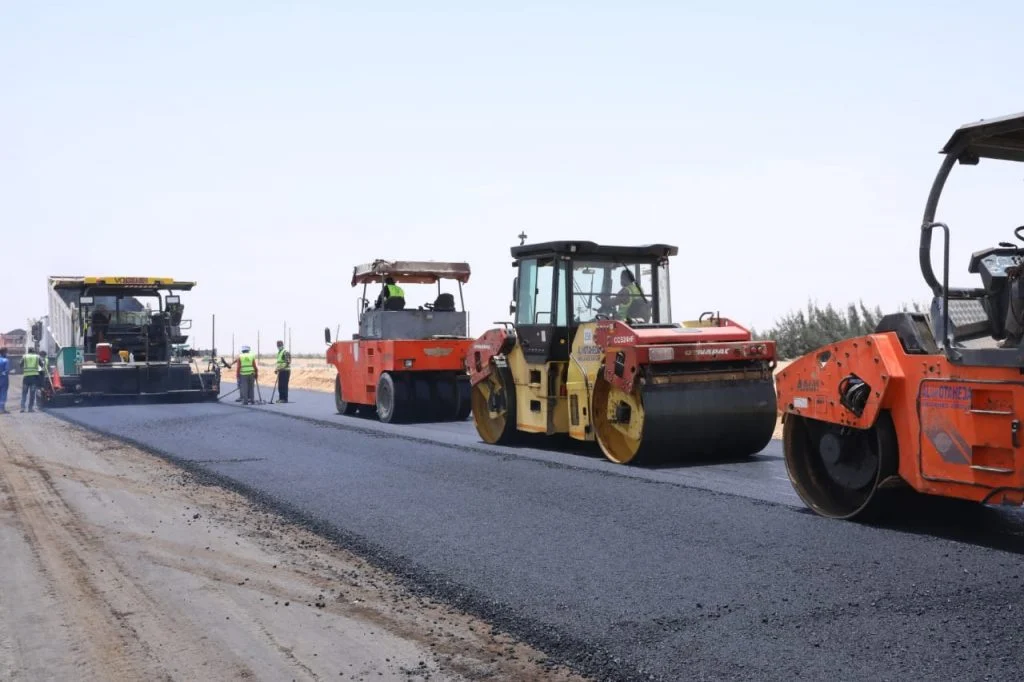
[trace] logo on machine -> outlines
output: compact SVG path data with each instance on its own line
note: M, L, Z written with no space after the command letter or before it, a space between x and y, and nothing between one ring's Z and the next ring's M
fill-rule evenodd
M971 388L961 385L945 385L932 383L923 383L920 390L920 401L922 406L941 408L951 408L956 409L969 407L971 400Z
M616 345L623 344L623 345L635 343L636 339L635 335L627 335L623 336L615 336L610 339L611 344Z
M143 284L148 284L150 279L143 277L114 277L109 279L110 282L114 284L128 285Z
M726 355L730 353L730 349L726 348L714 348L710 349L691 349L683 351L685 356L696 356L700 357L707 356L715 356Z
M452 352L453 348L437 347L432 348L427 348L423 350L424 354L428 356L435 357L440 357L449 355Z
M821 381L816 379L804 379L802 378L797 381L797 390L807 392L815 392L821 389Z

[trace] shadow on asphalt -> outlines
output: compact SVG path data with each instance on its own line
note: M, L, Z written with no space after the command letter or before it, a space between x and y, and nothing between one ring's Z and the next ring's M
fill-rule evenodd
M872 527L960 542L982 547L1024 555L1024 510L1014 507L1002 507L983 505L968 501L944 498L901 491L894 499L891 510L885 518L865 525ZM800 509L800 513L814 513L808 509Z

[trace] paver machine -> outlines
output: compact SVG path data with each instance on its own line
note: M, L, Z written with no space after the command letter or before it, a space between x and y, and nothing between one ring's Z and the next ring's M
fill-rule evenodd
M873 520L895 506L887 503L895 489L908 488L924 494L978 502L1020 505L1024 500L1024 451L1021 447L1021 415L1024 408L1024 245L1005 241L970 255L967 272L980 277L980 288L951 287L949 283L949 226L935 220L940 197L953 166L977 166L981 160L1024 161L1024 113L962 125L954 132L940 152L944 155L927 199L920 234L919 265L933 298L929 315L906 312L883 316L873 334L829 344L798 359L777 375L778 407L783 413L785 462L795 491L814 512L827 518ZM937 229L944 233L941 281L932 266L932 239ZM1024 242L1024 225L1013 230L1016 239Z
M185 402L216 401L220 388L220 372L213 362L204 372L192 354L181 349L192 321L184 319L180 292L192 290L196 283L160 277L103 277L55 276L49 278L49 313L42 343L51 357L50 375L43 380L42 401L54 406L112 402L164 401Z
M373 414L384 423L466 420L471 412L468 377L465 370L465 357L472 340L468 335L469 316L465 309L462 288L471 275L468 263L424 261L391 261L379 260L355 266L351 283L353 287L362 285L362 295L357 299L358 331L351 340L331 340L330 328L325 329L326 361L336 367L335 397L337 413L347 415L359 413ZM427 301L414 307L406 302L406 293L422 294ZM460 305L455 306L455 295L442 286L443 282L455 283ZM399 288L401 295L385 296L389 281ZM379 286L381 294L373 302L368 298L370 286Z
M587 241L553 241L511 247L516 275L513 286L512 321L487 332L474 343L469 359L474 422L481 438L488 443L512 443L523 434L566 434L579 441L597 441L606 458L620 464L715 458L730 459L759 453L772 437L777 419L774 384L775 342L754 340L749 329L709 311L696 320L672 323L670 296L669 257L678 254L678 247L661 244L642 246L606 246Z

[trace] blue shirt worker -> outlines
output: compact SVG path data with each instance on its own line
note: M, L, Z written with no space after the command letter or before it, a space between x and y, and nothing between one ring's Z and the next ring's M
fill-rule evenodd
M7 398L9 386L9 375L10 363L7 354L7 348L0 348L0 414L4 414L7 412L6 407Z

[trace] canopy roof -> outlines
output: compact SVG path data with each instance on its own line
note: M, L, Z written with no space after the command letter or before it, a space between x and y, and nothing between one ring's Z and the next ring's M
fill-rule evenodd
M511 254L515 259L536 256L561 255L570 255L578 257L587 256L597 259L653 259L678 255L678 247L665 244L653 244L634 246L624 246L602 245L589 241L566 241L562 240L520 245L511 247Z
M386 276L393 277L396 282L411 283L435 283L442 279L453 279L465 284L470 276L470 267L467 263L426 261L388 261L380 259L359 265L353 269L352 285L380 282Z
M173 278L161 277L106 276L50 276L51 286L55 289L67 289L83 291L88 288L101 288L113 290L124 289L176 290L187 291L192 289L197 283L186 281L177 281Z
M1024 112L978 121L960 126L952 135L941 151L944 154L954 153L962 163L972 164L981 158L985 158L1014 161L1024 161Z

